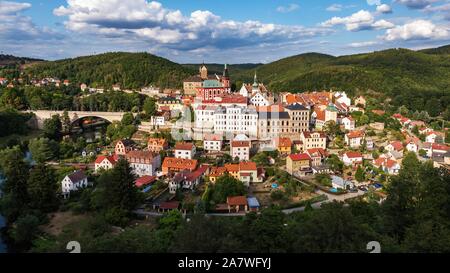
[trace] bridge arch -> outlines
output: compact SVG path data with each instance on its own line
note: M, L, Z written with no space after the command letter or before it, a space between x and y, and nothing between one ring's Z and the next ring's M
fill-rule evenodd
M115 121L121 121L123 117L127 112L102 112L80 111L67 111L67 112L72 123L80 119L88 117L96 117L101 118L112 123ZM35 127L42 129L45 120L50 119L53 115L57 115L63 116L64 111L39 110L38 110L31 110L27 112L35 114Z

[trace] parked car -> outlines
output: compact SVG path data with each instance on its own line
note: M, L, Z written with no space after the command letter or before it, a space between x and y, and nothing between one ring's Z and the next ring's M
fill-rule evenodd
M364 186L359 186L358 189L362 191L367 192L368 190L368 188Z

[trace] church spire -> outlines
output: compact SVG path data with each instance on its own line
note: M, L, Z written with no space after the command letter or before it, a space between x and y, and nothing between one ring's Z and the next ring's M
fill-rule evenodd
M227 64L224 65L223 77L229 77L228 68L227 69Z
M258 86L257 75L256 70L254 76L254 81L253 86L256 87Z

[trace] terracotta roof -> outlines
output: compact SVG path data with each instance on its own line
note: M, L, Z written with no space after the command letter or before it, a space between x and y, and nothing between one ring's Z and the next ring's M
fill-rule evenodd
M344 154L349 158L357 158L361 157L362 159L363 155L359 152L353 151L349 151L345 153Z
M433 150L449 151L450 151L450 147L446 145L437 143L432 143L431 145Z
M228 172L239 172L240 168L239 169L239 164L225 164L225 167Z
M189 151L193 149L194 146L193 143L180 142L176 144L174 149L177 150L189 150Z
M403 146L402 142L398 141L394 141L389 144L392 146L393 146L394 150L399 151L403 150Z
M307 152L310 156L315 156L326 157L328 155L326 151L322 148L314 148L310 149L307 149L306 153Z
M352 131L348 133L347 132L347 137L350 138L360 138L364 136L364 132L362 131L354 130L356 131Z
M317 116L316 115L316 120L326 121L325 120L325 111L319 110L321 109L317 109L313 112L315 112Z
M164 146L166 143L166 139L162 138L150 138L148 139L148 143L149 145L153 145Z
M388 158L383 158L379 157L381 158L376 159L373 164L378 167L384 166L388 168L390 168L394 167L397 163L395 160L387 159Z
M156 154L150 151L146 151L134 150L133 151L129 151L125 156L127 160L131 163L139 163L143 162L147 163L151 163L156 155Z
M239 170L242 171L257 171L257 166L255 162L245 161L239 163Z
M95 164L99 164L103 162L106 159L107 160L113 165L117 162L118 158L118 157L114 155L112 156L105 156L101 155L97 157L95 161Z
M292 154L288 156L294 161L307 160L311 160L310 156L306 153L303 153L299 154Z
M135 183L136 187L141 187L146 185L151 184L156 181L156 176L143 176L135 180Z
M277 147L290 147L292 146L292 142L290 138L275 138L274 140Z
M202 103L205 104L215 104L219 103L228 104L247 104L247 98L241 95L231 95L225 94L227 95L218 96L214 99L210 100L203 100Z
M226 171L227 173L227 168L225 167L212 167L210 171L210 172L209 176L213 177L217 177L221 176L225 174Z
M197 166L197 160L193 160L180 158L166 157L163 162L162 168L170 168L185 169L194 170Z
M249 148L251 146L250 141L233 141L231 142L231 146L232 148L239 147L247 147Z
M206 134L204 137L204 141L220 141L222 140L222 136L217 134Z
M227 197L227 204L231 206L238 206L247 205L247 198L244 196L234 196L230 197Z

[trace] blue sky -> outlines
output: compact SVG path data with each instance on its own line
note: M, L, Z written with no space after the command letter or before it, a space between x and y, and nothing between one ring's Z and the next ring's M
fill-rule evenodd
M318 52L336 55L343 55L399 47L417 49L450 44L450 0L350 0L346 1L320 0L313 1L299 0L229 0L225 1L211 0L171 0L161 1L131 0L62 0L50 1L36 0L6 1L0 0L0 51L9 54L42 58L51 60L112 51L146 51L179 62L217 62L222 63L269 62L288 56L308 52Z

